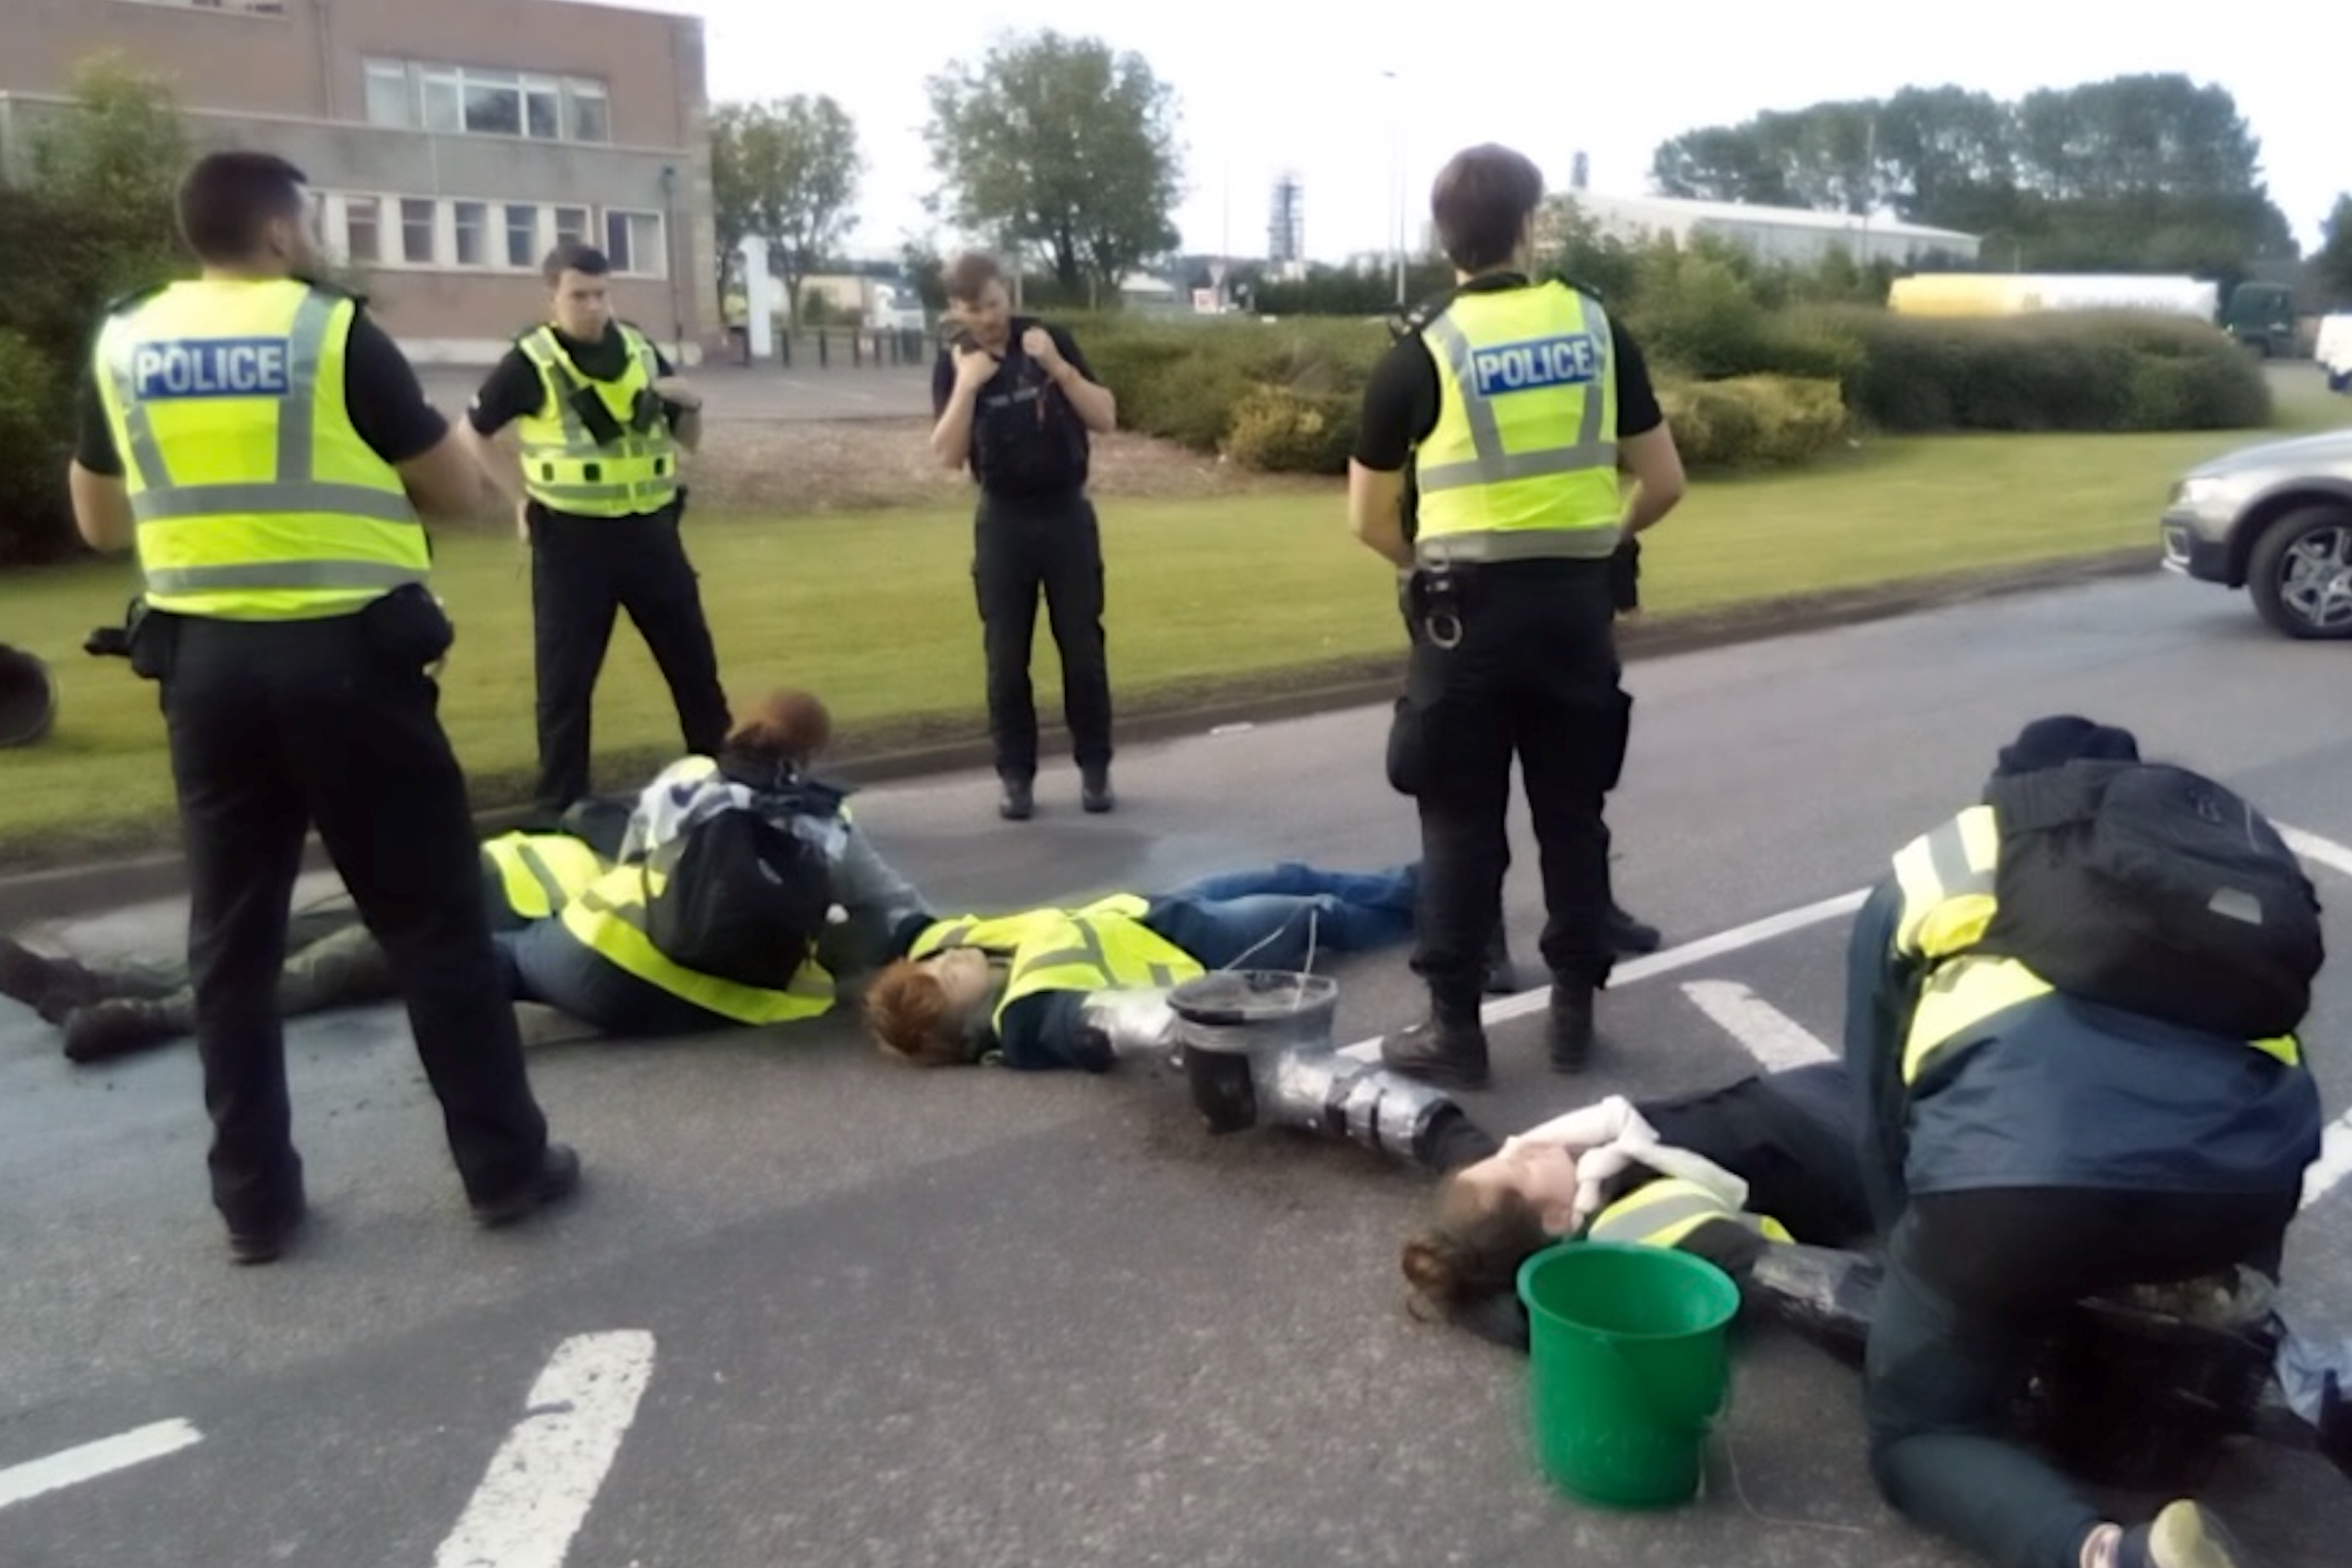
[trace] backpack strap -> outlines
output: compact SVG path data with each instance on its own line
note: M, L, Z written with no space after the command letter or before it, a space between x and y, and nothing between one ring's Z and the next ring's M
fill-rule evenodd
M1986 803L1993 808L2003 833L2040 832L2095 820L2107 787L2120 772L2144 765L2122 760L2095 759L2070 761L2059 766L1991 777L1985 792Z

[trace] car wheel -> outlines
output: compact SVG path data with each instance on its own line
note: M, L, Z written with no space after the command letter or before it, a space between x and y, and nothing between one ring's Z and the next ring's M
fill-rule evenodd
M2256 541L2249 560L2248 589L2260 614L2279 632L2299 639L2352 639L2352 507L2314 506L2288 513L2269 525Z

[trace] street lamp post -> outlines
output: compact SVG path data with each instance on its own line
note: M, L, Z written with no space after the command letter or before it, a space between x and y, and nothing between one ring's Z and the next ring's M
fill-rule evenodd
M1392 121L1392 219L1391 242L1397 305L1401 311L1408 303L1405 253L1408 219L1405 176L1405 82L1403 72L1393 68L1383 70L1382 75L1394 84L1391 107Z
M663 199L663 228L665 271L668 276L668 288L673 319L673 352L676 362L683 364L685 360L683 345L683 315L680 295L679 260L681 248L676 200L677 172L674 165L664 165L660 172L659 181Z

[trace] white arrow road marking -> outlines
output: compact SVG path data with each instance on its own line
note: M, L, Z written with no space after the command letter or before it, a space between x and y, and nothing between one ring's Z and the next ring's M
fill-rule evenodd
M1739 982L1705 980L1685 983L1682 988L1686 996L1713 1021L1741 1043L1766 1069L1779 1070L1834 1059L1834 1051L1809 1030Z
M201 1441L202 1433L184 1419L157 1422L0 1471L0 1509L172 1453Z
M527 1414L494 1456L486 1476L434 1560L437 1568L559 1568L618 1451L652 1371L654 1340L649 1332L625 1330L572 1337L560 1344L530 1392Z
M1681 970L1855 912L1867 898L1867 888L1779 913L1614 967L1610 983L1612 989ZM1548 986L1486 1004L1482 1009L1482 1020L1490 1026L1541 1011L1548 1003ZM1378 1059L1379 1035L1343 1047L1344 1053L1361 1060Z

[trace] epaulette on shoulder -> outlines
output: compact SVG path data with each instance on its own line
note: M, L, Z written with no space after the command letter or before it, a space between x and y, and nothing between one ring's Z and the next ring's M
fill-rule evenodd
M1549 279L1590 298L1596 302L1606 304L1606 298L1599 288L1574 276L1563 273L1552 273Z

